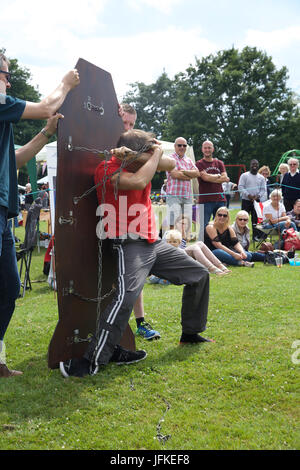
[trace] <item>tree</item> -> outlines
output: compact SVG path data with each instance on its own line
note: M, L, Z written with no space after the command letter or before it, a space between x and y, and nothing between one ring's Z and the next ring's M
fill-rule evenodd
M255 48L245 47L241 52L232 48L196 61L195 67L191 66L183 73L177 74L174 85L176 92L175 103L169 111L165 134L170 141L180 135L192 138L196 156L201 157L201 143L208 138L214 142L216 149L216 155L228 163L248 163L253 158L257 158L261 164L275 165L283 152L287 150L287 146L297 147L300 143L300 139L295 131L300 122L299 111L292 92L287 86L287 67L277 70L270 57Z
M163 72L154 84L147 85L142 82L136 82L130 85L132 89L124 96L123 101L129 103L136 109L137 115L136 128L152 132L160 139L164 136L167 118L167 113L173 104L175 95L174 81L169 78L165 72Z

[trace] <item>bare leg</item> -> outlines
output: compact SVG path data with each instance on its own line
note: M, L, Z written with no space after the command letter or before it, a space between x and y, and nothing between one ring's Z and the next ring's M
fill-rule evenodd
M135 302L133 309L134 309L134 314L136 319L139 318L144 318L144 312L143 295L143 290Z
M219 274L225 274L229 271L223 265L220 261L202 241L196 243L187 247L186 252L191 256L198 261L203 265L208 268L209 272Z

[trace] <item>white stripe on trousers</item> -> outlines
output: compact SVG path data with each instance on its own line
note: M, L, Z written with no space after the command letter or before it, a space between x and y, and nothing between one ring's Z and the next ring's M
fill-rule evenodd
M118 250L118 266L119 272L118 279L119 291L117 299L115 304L113 308L108 317L107 322L111 325L113 325L120 308L123 302L125 294L125 285L124 276L125 272L124 265L124 252L122 246L118 245L114 245L113 248ZM95 369L93 372L94 376L98 371L99 367L97 363L100 355L106 343L109 333L109 331L103 329L100 335L100 337L96 347L97 352L96 356L94 360L95 365Z

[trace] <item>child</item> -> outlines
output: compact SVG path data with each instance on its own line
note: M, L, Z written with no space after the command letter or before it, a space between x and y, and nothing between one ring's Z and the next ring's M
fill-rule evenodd
M164 237L165 241L176 248L180 248L180 245L182 241L182 237L180 232L177 230L173 229L166 232ZM164 279L160 279L159 277L152 275L149 278L149 282L152 284L170 285L170 282Z

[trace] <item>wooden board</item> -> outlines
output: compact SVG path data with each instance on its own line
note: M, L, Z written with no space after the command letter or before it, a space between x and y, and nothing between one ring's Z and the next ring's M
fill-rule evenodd
M59 122L57 148L57 169L55 235L55 256L59 320L50 343L48 353L48 364L50 368L57 368L60 361L82 357L88 345L87 339L96 332L97 303L85 300L73 294L89 299L98 299L98 241L96 235L96 225L99 219L96 215L97 197L95 190L75 203L74 198L82 196L85 192L94 186L94 172L101 159L96 153L78 148L109 150L115 147L120 135L124 130L122 121L118 114L118 104L111 76L109 73L80 58L76 66L80 75L80 85L69 93L60 111L65 118ZM116 267L105 240L102 247L102 296L110 291L116 278ZM134 336L128 325L120 344L128 349L135 350ZM111 294L101 302L101 312L113 298Z

